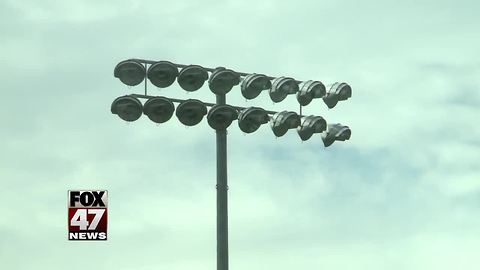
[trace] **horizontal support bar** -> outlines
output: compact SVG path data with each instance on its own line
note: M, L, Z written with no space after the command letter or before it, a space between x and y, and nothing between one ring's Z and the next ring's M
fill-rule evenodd
M154 96L148 95L134 94L129 95L137 98L148 99L156 97L162 97L164 96ZM176 103L180 103L185 101L187 100L182 99L178 99L174 98L164 97ZM218 104L215 103L203 102L206 106L207 106L212 107ZM247 109L247 107L233 106L232 107L238 110L242 110ZM271 115L278 113L277 111L264 110L268 113L266 114L273 114ZM301 117L305 117L305 115L298 115Z
M139 59L135 58L133 59L128 59L131 60L140 62L144 64L153 64L159 61L148 60L144 59ZM235 72L241 76L246 76L252 74L252 73L239 72L235 71L233 72ZM172 63L178 68L183 68L188 66L188 65ZM209 68L201 66L204 68L204 69L210 72L214 72L216 70L213 68ZM276 77L266 76L269 80L273 80L274 79L278 77ZM299 84L303 83L305 81L301 81L295 80L296 83Z

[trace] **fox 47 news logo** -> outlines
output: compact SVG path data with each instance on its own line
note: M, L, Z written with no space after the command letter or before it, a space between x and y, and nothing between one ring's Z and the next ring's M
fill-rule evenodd
M68 240L107 240L107 190L68 190Z

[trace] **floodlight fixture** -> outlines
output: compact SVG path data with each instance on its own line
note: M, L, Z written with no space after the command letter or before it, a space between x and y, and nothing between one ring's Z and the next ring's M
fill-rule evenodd
M198 100L194 99L189 99L182 102L177 106L176 115L181 123L187 126L192 126L196 125L201 122L203 118L207 113L207 109L206 105L202 102Z
M325 131L326 129L327 124L324 118L320 116L318 116L311 115L303 118L301 122L301 125L297 127L297 131L301 139L304 141L308 140L314 133L321 133Z
M351 97L352 93L352 90L350 86L346 83L342 83L336 82L330 88L326 94L323 98L323 99L325 103L330 109L336 106L339 100L340 101L346 100Z
M270 89L272 86L272 84L270 80L266 75L261 74L257 74L253 73L255 74L250 74L246 76L242 82L241 87L241 92L243 96L247 99L253 99L257 97L261 92L262 91Z
M297 83L293 78L283 77L278 77L273 80L272 86L269 92L270 96L272 100L273 101L277 103L283 101L286 97L286 96L290 94L294 94L299 91L299 87Z
M173 63L166 61L160 61L151 65L148 69L147 76L151 83L157 87L161 88L165 88L171 86L175 81L178 75L178 68Z
M139 119L142 113L155 123L163 123L171 119L174 113L183 125L192 126L199 124L206 115L208 125L216 131L216 190L217 228L216 232L217 248L217 270L227 270L229 265L228 258L228 195L227 166L227 129L234 120L238 120L238 126L245 133L252 133L258 130L260 126L269 122L273 133L277 138L285 135L289 129L295 129L302 141L308 140L315 134L321 133L321 138L326 148L335 142L349 140L351 136L350 127L339 124L329 124L320 116L311 115L307 116L302 115L302 107L310 104L313 99L322 98L328 108L334 108L339 101L350 99L353 91L348 84L336 82L327 90L324 84L320 81L308 80L303 82L284 76L275 78L262 74L238 72L223 67L209 68L198 65L186 65L174 63L167 61L155 61L143 59L130 59L118 63L114 71L114 76L122 81L125 85L134 86L140 84L145 80L145 93L119 97L112 102L111 111L122 119L130 122ZM288 95L296 94L296 98L300 106L298 114L292 111L272 111L257 107L243 108L226 104L226 95L234 87L241 83L242 96L250 100L259 96L262 91L269 90L269 95L272 101L276 103L283 101ZM171 86L176 80L181 88L189 92L200 90L208 79L209 88L216 96L216 103L203 102L196 99L185 100L172 98L149 96L147 92L148 87L147 78L155 87L164 88ZM136 98L147 99L144 105ZM174 103L179 103L176 109Z
M132 122L140 118L142 114L142 104L138 98L126 95L128 96L117 97L113 102L111 106L111 112L118 115L122 119L125 121Z
M145 79L146 73L145 66L138 61L134 60L126 60L117 64L114 70L114 76L120 79L121 82L129 86L134 86L140 84Z
M303 83L302 87L298 93L297 91L296 97L300 105L305 106L309 104L314 98L321 98L326 94L326 90L324 84L322 83L323 82L310 80Z
M175 107L173 103L170 99L163 97L155 97L148 99L145 103L143 107L143 113L148 116L150 120L156 123L163 123L170 120L175 110Z
M300 124L300 117L297 113L289 111L284 111L276 113L272 116L271 123L270 121L272 130L276 137L280 137L284 135L288 130L288 129L292 129L297 128Z
M207 115L207 119L209 126L216 130L223 130L230 126L233 120L237 119L238 118L238 114L237 110L233 107L229 105L214 105L209 111Z
M327 147L334 143L336 141L342 141L349 140L351 136L351 131L349 127L338 123L336 124L329 124L327 128L326 132L322 133L322 139L325 147Z
M220 67L214 70L209 79L209 87L212 92L219 95L227 94L234 86L239 84L240 80L240 75L232 70Z
M208 79L208 74L207 70L202 67L198 65L190 65L183 68L182 69L179 74L177 80L180 86L185 90L190 92L195 91L201 88L206 80Z
M238 117L238 123L239 127L243 132L247 133L251 133L256 131L261 125L266 123L268 122L270 118L267 113L263 108L255 107L250 107L241 111Z

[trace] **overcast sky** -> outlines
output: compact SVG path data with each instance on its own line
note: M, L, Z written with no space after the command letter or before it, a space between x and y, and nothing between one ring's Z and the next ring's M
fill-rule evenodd
M215 269L215 133L206 122L186 129L176 118L158 126L145 117L128 124L109 112L111 103L117 96L143 92L142 86L129 88L113 77L113 69L119 61L134 57L211 67L224 66L238 71L263 73L273 76L290 76L299 80L344 81L352 85L353 97L329 110L321 100L314 100L303 112L322 116L329 122L346 124L352 128L351 140L324 148L319 135L302 144L294 131L276 140L267 124L257 132L244 136L235 123L228 129L230 269L322 269L341 270L480 269L480 128L480 77L478 0L379 1L330 0L306 1L239 0L233 1L105 1L1 0L0 5L1 118L0 133L0 260L4 269L150 269ZM109 190L109 240L105 242L67 242L67 189L96 188ZM236 87L226 101L237 106L259 106L274 110L295 110L299 107L293 95L274 106L266 93L247 103ZM215 101L207 86L189 95L176 84L166 89L149 88L152 95Z

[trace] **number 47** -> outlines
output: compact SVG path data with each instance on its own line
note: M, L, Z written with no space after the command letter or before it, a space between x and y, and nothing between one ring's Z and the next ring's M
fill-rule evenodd
M105 211L105 209L82 209L78 209L70 221L71 226L79 226L80 231L81 230L95 230ZM87 218L87 210L88 210L88 214L93 214L95 215L89 227L89 222Z

